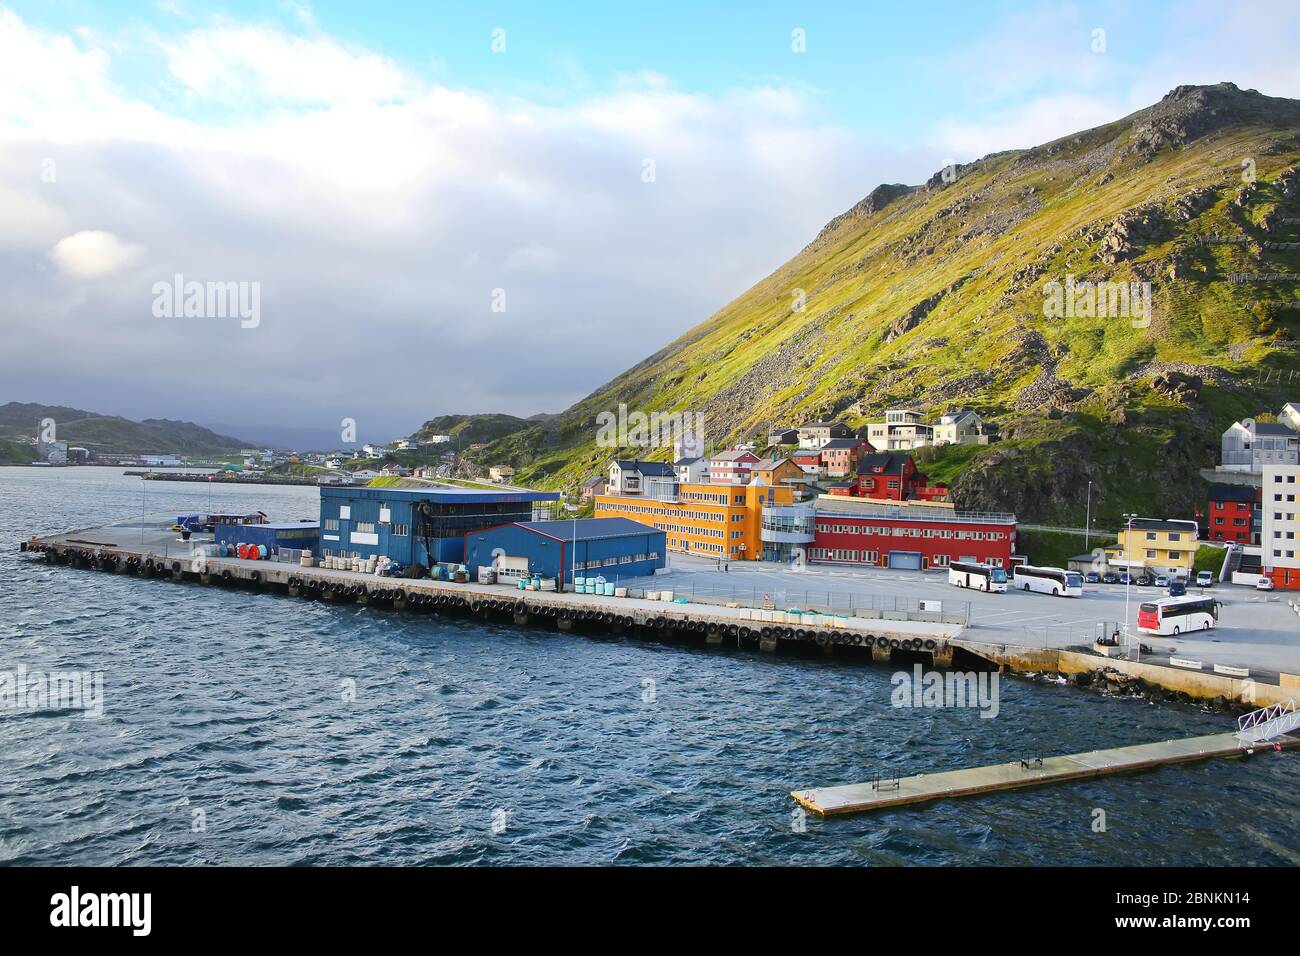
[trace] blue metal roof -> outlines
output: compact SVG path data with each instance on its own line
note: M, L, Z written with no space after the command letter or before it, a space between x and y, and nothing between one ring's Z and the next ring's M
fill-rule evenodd
M320 486L321 497L336 497L358 499L391 499L400 496L415 499L426 499L438 503L451 503L530 502L559 500L559 492L513 491L451 487L439 487L419 488Z
M621 517L577 519L576 540L584 541L651 534L665 533L645 524ZM566 542L573 542L575 538L575 520L517 522L519 527L556 538Z

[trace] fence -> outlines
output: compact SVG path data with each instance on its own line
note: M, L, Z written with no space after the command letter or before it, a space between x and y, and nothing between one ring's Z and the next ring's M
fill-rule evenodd
M1117 632L1121 632L1119 639L1121 648L1126 643L1120 624L1114 621L1097 621L1090 625L1083 624L1063 625L1025 626L1022 629L1025 644L1039 647L1054 648L1062 648L1082 646L1090 647L1099 638L1109 638Z
M731 585L691 580L684 581L679 576L669 579L646 577L627 579L612 579L617 586L661 590L672 590L675 596L685 598L693 603L735 604L741 607L787 609L795 607L807 611L852 615L861 611L904 613L914 614L940 606L945 619L960 617L963 624L970 624L970 602L963 600L929 600L900 595L874 595L813 588L785 588L765 589L759 586Z

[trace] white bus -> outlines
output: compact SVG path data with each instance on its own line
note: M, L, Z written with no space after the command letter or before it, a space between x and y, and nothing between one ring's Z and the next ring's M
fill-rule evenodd
M1161 635L1177 635L1191 631L1206 630L1216 627L1219 603L1211 598L1196 596L1184 596L1159 599L1152 602L1145 602L1140 605L1138 615L1138 629L1147 633Z
M949 583L956 586L990 592L1005 592L1007 588L1007 574L1003 569L975 563L954 562L949 564Z
M1083 580L1081 573L1056 568L1021 565L1016 567L1013 571L1012 583L1016 588L1027 591L1035 591L1056 596L1081 597Z

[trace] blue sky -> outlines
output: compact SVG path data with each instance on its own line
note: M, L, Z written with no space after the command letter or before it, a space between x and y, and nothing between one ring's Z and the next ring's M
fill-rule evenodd
M686 331L793 255L827 222L883 182L921 183L947 162L1032 145L1116 119L1155 101L1178 84L1230 81L1274 95L1300 97L1300 29L1291 0L1112 3L577 4L391 3L0 0L0 283L6 290L0 400L44 401L127 415L325 427L351 416L366 438L391 439L436 414L470 411L557 412ZM260 283L261 322L163 322L151 314L150 286L179 273L200 281ZM496 28L505 30L505 53L491 50ZM231 370L254 387L231 392ZM804 30L805 52L793 50L793 30ZM492 311L500 289L509 309Z

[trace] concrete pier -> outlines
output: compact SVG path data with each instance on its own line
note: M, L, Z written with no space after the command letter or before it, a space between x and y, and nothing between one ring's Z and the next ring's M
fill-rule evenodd
M217 586L258 588L300 598L392 608L397 611L455 613L503 617L520 625L551 625L563 631L589 627L608 634L636 626L645 635L702 637L708 645L727 643L775 652L784 646L806 645L829 654L836 647L864 652L883 646L887 658L896 650L910 651L921 659L948 651L949 640L961 632L960 625L929 619L912 620L903 612L890 618L802 614L713 603L691 603L519 589L511 586L398 578L277 561L200 556L156 518L32 539L22 543L22 550L53 563L89 569Z
M865 783L792 791L791 796L804 808L825 817L921 803L939 799L999 792L1218 757L1241 757L1244 753L1241 741L1232 732L1205 736L1087 752L1079 754L1009 762L989 766L897 778L888 777ZM1256 752L1300 747L1300 738L1288 735L1258 746Z

